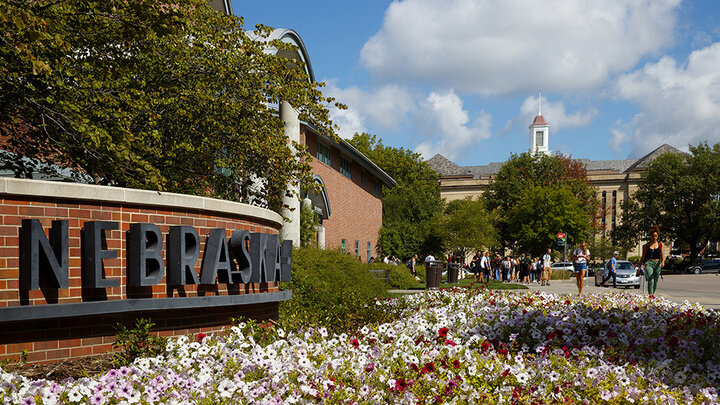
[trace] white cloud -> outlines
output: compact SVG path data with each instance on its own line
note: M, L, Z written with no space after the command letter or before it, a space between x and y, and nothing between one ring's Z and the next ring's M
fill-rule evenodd
M366 42L361 53L361 63L379 78L412 82L432 82L448 88L488 95L534 91L539 88L548 91L581 91L601 85L613 74L632 68L643 56L655 53L672 42L677 8L682 0L623 0L601 1L557 0L401 0L392 2L386 11L382 28Z
M462 101L452 90L441 93L433 92L421 103L418 115L418 131L428 139L417 146L415 152L422 154L425 160L439 153L452 160L467 153L470 146L491 136L491 115L481 111L479 115L471 124L468 113L464 110Z
M350 138L357 132L366 132L368 126L378 130L394 131L407 120L409 114L418 108L407 88L395 85L389 85L370 90L366 90L353 86L343 89L337 86L335 80L327 80L327 85L323 91L324 95L333 97L338 101L348 106L348 110L339 110L335 107L330 108L332 120L340 126L340 136L344 138Z
M720 42L693 52L684 64L679 64L675 59L666 56L618 79L615 88L617 97L638 104L642 111L628 122L619 124L612 142L629 147L631 156L638 156L648 152L664 143L683 149L689 144L696 144L703 141L711 143L720 142L720 61Z

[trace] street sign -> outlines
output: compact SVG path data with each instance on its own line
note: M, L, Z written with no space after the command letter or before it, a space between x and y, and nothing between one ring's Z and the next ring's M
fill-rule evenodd
M557 244L560 246L565 246L566 244L566 240L567 236L566 233L562 232L558 232L557 237Z

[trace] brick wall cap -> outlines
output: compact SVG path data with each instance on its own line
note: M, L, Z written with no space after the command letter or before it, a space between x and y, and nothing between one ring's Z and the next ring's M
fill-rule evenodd
M182 194L106 186L90 185L86 184L10 178L0 178L0 197L13 196L26 196L100 202L171 208L189 209L244 216L268 222L273 226L279 228L283 225L283 220L280 214L267 209L237 202Z

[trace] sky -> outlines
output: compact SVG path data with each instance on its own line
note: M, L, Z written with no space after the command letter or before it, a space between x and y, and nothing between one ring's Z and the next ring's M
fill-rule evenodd
M549 149L577 158L597 160L638 158L666 143L682 150L702 142L720 143L720 0L426 0L366 1L233 0L234 14L243 18L246 29L258 24L296 30L306 46L316 80L326 84L322 92L348 106L347 110L331 109L331 116L345 139L360 131L378 136L385 145L414 150L427 159L438 153L464 167L504 161L511 155L527 151L530 145L529 126L539 109L550 126Z

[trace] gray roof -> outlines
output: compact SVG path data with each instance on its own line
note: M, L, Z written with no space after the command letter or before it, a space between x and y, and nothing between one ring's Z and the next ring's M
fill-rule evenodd
M667 144L664 144L639 159L605 160L600 160L578 159L586 165L588 171L597 171L628 172L634 169L644 167L656 157L667 152L678 153L682 153L679 149ZM490 175L498 173L504 162L493 162L487 165L473 166L459 166L446 158L439 154L437 154L427 161L431 168L443 176L452 176L472 174L474 178Z
M442 176L452 176L465 175L469 174L467 168L462 168L456 164L439 154L437 154L427 161L427 162L433 170L434 170Z

